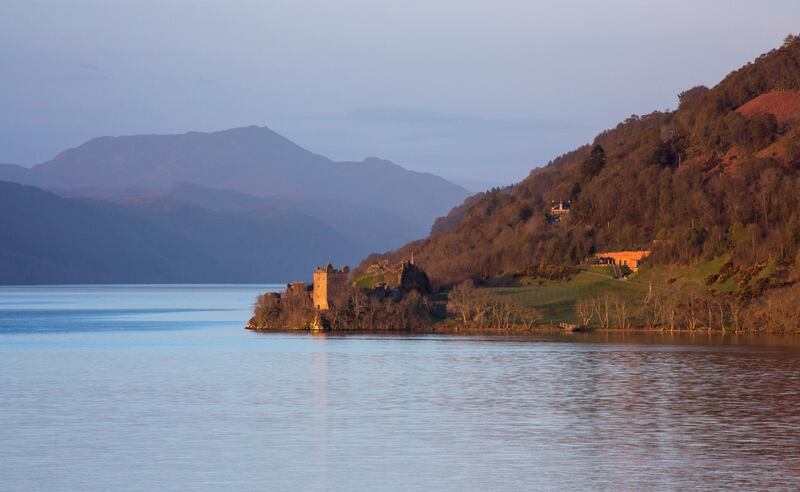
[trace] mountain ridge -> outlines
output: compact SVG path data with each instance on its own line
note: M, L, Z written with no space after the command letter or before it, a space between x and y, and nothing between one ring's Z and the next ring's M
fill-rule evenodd
M31 237L26 224L10 220L3 224L7 234L0 237L0 249L6 256L0 271L0 282L68 282L199 281L285 281L308 276L312 264L351 263L372 252L389 250L427 233L434 218L468 194L465 190L432 174L409 171L392 162L372 157L359 162L335 162L305 149L268 128L252 126L212 132L189 132L177 135L138 135L94 138L32 168L0 164L0 179L37 187L16 189L14 195L28 205L27 216L34 223L50 224L56 238L48 236L46 227L36 235L42 244L59 245L63 251L53 247L32 256L17 248L15 237ZM99 231L130 237L132 245L146 236L148 244L182 244L189 253L183 258L146 248L140 256L104 236L94 236L99 243L124 252L122 263L141 264L148 258L158 269L142 266L138 269L151 277L140 277L128 270L111 268L104 253L74 236L73 241L98 255L98 262L86 264L70 253L73 244L64 241L71 233L53 225L50 216L74 222L74 218L63 214L80 206ZM50 207L46 215L30 197L38 196ZM108 223L111 212L125 228ZM41 190L57 193L65 201L61 202ZM163 264L164 257L172 257L175 265ZM67 266L61 253L76 263ZM84 224L75 224L75 231L83 231Z
M372 157L359 161L334 161L305 149L266 127L250 126L212 132L192 132L168 135L134 135L94 138L77 147L65 150L52 159L30 168L31 182L46 187L74 188L85 187L113 187L121 185L159 186L179 182L188 182L209 187L228 189L261 196L280 195L297 198L337 199L371 207L385 209L414 222L426 225L470 194L467 190L433 174L410 171L390 161ZM419 193L426 200L419 200L392 193L404 189ZM385 198L394 195L388 204Z

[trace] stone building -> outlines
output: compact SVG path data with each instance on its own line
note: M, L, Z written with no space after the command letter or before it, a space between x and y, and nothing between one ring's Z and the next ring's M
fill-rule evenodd
M301 295L305 293L309 290L305 283L301 281L295 281L287 284L286 289L287 294Z
M313 304L316 309L325 310L329 309L331 300L337 293L345 290L348 284L350 271L347 266L340 270L335 269L331 263L328 263L325 268L317 268L313 275Z
M569 213L570 209L570 205L571 205L569 201L557 201L551 208L551 215L558 218Z
M431 285L427 274L418 266L414 264L413 257L413 253L410 261L404 260L396 264L392 264L387 260L383 260L377 263L370 265L366 270L366 276L377 279L375 286L381 285L385 288L391 290L398 290L407 293L413 290L417 290L421 294L426 295L431 293Z
M638 271L640 262L651 253L650 251L644 250L639 250L637 251L603 252L594 254L594 262L597 264L604 264L620 266L620 267L625 266L634 272Z

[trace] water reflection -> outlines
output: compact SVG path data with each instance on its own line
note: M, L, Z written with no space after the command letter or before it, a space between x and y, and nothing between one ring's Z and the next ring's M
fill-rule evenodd
M327 483L328 457L328 411L327 404L328 380L327 355L325 351L325 334L315 334L312 338L313 342L320 345L320 351L315 351L311 354L312 362L314 393L314 412L313 416L314 438L314 465L317 470L315 488L322 490Z

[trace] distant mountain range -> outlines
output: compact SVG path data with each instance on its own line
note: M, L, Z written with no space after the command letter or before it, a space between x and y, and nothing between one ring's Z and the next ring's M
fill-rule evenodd
M151 135L97 138L31 168L0 163L0 180L32 185L24 186L1 183L0 283L127 282L277 282L306 277L316 264L326 262L351 263L371 252L388 250L427 233L433 220L469 195L468 191L435 175L409 171L388 161L372 158L359 162L337 162L309 152L267 128L247 127L212 133L192 132L180 135Z
M267 128L252 126L211 133L192 132L178 135L147 135L95 138L78 147L64 151L51 160L28 169L17 166L4 166L0 171L0 179L18 181L48 188L71 189L105 189L122 187L157 190L179 183L191 183L211 188L237 191L257 196L278 196L295 199L330 200L343 201L391 212L415 223L426 226L468 195L468 191L435 175L410 171L388 161L370 157L360 162L336 162L306 150Z

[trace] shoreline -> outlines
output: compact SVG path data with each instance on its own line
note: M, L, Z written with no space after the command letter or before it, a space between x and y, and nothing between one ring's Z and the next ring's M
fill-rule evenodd
M723 338L728 337L754 337L758 338L771 337L786 339L797 339L800 343L800 333L787 333L749 330L689 329L628 328L621 329L605 328L597 328L582 332L569 332L557 327L541 326L530 328L521 327L516 329L443 327L439 328L404 330L332 330L322 331L285 329L279 330L245 327L246 330L256 333L288 333L339 336L354 335L395 335L404 336L427 335L478 336L517 336L558 335L575 338L580 337L617 336L633 335L640 336L699 336Z

